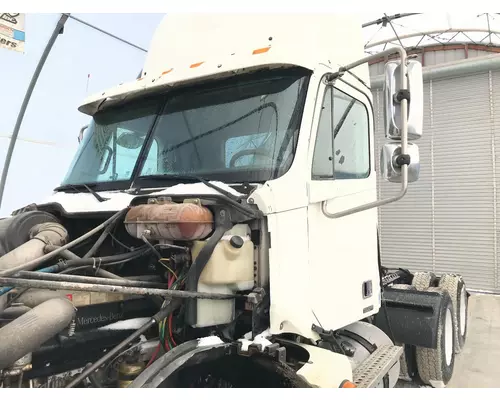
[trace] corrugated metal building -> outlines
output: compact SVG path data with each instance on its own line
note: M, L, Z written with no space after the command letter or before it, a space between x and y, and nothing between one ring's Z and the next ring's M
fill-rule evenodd
M410 184L408 193L403 200L381 208L379 212L382 264L390 267L407 267L413 270L431 270L437 273L456 272L463 274L470 289L482 291L500 292L499 262L500 258L500 193L496 193L500 185L500 53L500 47L468 44L454 44L416 49L407 53L415 53L424 66L424 130L422 138L415 142L420 147L421 173L419 181ZM385 139L382 93L384 59L370 66L375 109L376 155ZM400 186L381 181L379 187L379 198L394 195Z

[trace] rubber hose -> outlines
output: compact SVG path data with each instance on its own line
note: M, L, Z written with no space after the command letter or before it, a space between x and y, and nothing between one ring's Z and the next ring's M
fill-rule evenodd
M0 258L0 276L6 274L13 268L17 268L18 265L24 265L40 258L44 256L44 247L49 243L62 245L66 241L68 234L66 230L61 224L48 222L34 226L30 232L30 240L1 257Z
M155 325L157 323L153 318L125 339L102 357L94 363L89 366L83 370L81 374L76 376L70 383L65 386L67 388L71 388L76 386L87 377L93 373L98 367L111 360L124 348L131 342L140 336Z
M36 350L44 343L69 325L75 314L75 310L71 302L67 299L53 298L37 306L0 329L0 370L9 367L23 356Z
M59 292L50 290L42 289L28 289L22 293L16 298L15 302L23 305L6 308L0 315L3 318L13 319L25 313L31 309L48 300L55 298L66 299L66 296Z
M112 222L108 224L100 236L91 248L84 256L83 258L87 258L95 256L94 255L108 236L111 231L115 226L118 221L128 210L129 209L125 209L115 217Z
M95 274L102 277L106 278L115 279L124 279L118 275L112 273L102 268L97 268L99 269L95 269ZM63 274L68 274L71 272L78 271L86 269L93 268L93 265L83 265L83 266L67 268L67 266L64 266L64 270L58 267L58 269L61 269L57 272L58 274L65 273ZM104 266L107 267L115 264L113 263L108 263ZM124 262L120 261L116 263L122 263ZM52 272L54 271L50 271L48 272Z
M112 273L102 268L100 268L95 270L95 275L100 276L105 278L116 279L126 279L118 275ZM91 265L86 265L82 266L69 268L65 270L59 272L59 274L64 273L64 274L68 274L80 271L87 269L93 268L93 266ZM114 263L110 263L105 265L105 267L110 267L108 266L114 265ZM122 263L121 261L117 263Z
M151 250L144 246L129 253L125 253L116 255L100 257L90 258L85 258L70 260L64 262L64 266L68 268L73 267L88 265L96 265L96 267L110 263L117 262L123 262L128 261L146 254Z
M112 273L108 271L101 268L96 271L96 275L106 278L111 279L124 279L118 275Z
M64 250L68 249L84 241L88 238L92 236L113 222L116 218L124 213L126 209L120 211L115 214L110 218L85 234L53 251L42 256L36 259L32 260L8 269L0 270L0 276L11 276L20 271L25 270L32 270L44 262L49 260L59 254Z
M121 277L108 271L102 269L98 269L96 272L97 275L107 278L116 279L121 279ZM81 260L81 258L69 250L64 250L59 254L69 260ZM45 247L45 251L48 252L56 250L59 246L48 245L46 246ZM49 272L55 272L53 271L46 271ZM61 267L56 267L59 268Z
M114 279L122 279L121 277L117 275L105 270L100 268L96 272L96 274L102 277ZM68 250L64 250L61 254L61 255L69 260L80 260L82 259L70 251Z
M0 312L0 319L3 319L12 320L22 315L31 310L31 308L23 305L19 306L12 306L8 308L7 308L2 312Z
M181 299L174 299L160 310L145 324L125 339L102 357L87 368L83 370L81 374L76 376L65 388L71 388L76 386L94 371L107 362L111 360L124 348L130 343L152 327L154 326L166 318L176 309L181 305Z
M1 296L7 293L13 289L15 288L11 287L2 287L4 288L0 288L0 309L1 311L3 306L1 303ZM60 268L56 265L54 266L52 266L41 269L36 272L55 272Z
M63 257L69 260L76 260L81 258L69 250L66 249L66 250L61 251L60 254ZM52 247L46 246L45 249L45 251L49 249L47 248L52 248L51 252L52 251L56 250L56 246L50 246Z
M89 258L94 256L94 255L108 236L112 228L114 227L117 220L115 220L112 224L108 225L94 244L91 248L83 257L84 258Z

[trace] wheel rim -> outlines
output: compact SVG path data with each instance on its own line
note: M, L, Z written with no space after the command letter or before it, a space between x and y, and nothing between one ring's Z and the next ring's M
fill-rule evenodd
M466 305L466 292L464 286L461 290L460 301L460 334L463 335L465 331L466 323L467 312Z
M453 323L452 316L451 312L449 308L447 308L445 318L444 335L445 341L444 345L445 349L445 356L446 364L449 366L451 363L453 351Z

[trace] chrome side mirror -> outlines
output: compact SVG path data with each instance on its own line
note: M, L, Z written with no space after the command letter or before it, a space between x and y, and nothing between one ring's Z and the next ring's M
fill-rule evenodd
M401 145L398 143L386 143L381 150L380 167L384 179L392 183L401 183L402 174L400 165L398 165L401 154ZM418 181L420 169L419 150L418 145L409 143L406 154L410 156L410 163L408 166L408 183Z
M387 139L394 140L401 140L402 119L400 103L402 98L398 98L401 80L400 76L401 72L400 61L387 63L385 70L384 92L385 110L385 134ZM411 93L411 97L408 103L408 111L407 115L408 121L408 140L417 140L422 136L423 124L423 76L421 63L415 60L407 60L407 90Z
M411 140L417 140L422 137L423 123L423 76L421 63L415 60L406 59L406 80L402 75L401 61L388 62L385 67L384 98L385 135L389 142L382 147L380 165L384 179L390 182L402 183L402 166L406 164L408 168L408 183L417 181L419 177L420 167L419 150L417 145L407 142ZM402 155L403 143L403 116L401 110L401 103L404 99L408 100L406 117L407 127L406 154ZM406 83L407 89L402 91L402 85Z
M420 165L418 146L408 142L408 138L414 140L421 137L423 124L423 77L421 65L416 60L409 60L406 51L403 47L396 46L352 63L339 69L338 73L332 75L336 77L349 70L365 63L377 60L384 56L391 56L398 52L401 61L386 63L384 91L384 107L386 138L390 141L381 148L381 167L384 178L391 182L401 182L401 189L398 194L347 209L331 214L326 209L326 201L322 202L322 213L329 218L339 218L376 207L380 207L402 199L408 191L408 183L416 181L419 177Z

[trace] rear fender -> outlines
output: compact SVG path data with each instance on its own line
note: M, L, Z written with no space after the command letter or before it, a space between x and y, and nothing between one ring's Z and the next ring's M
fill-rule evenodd
M353 376L352 367L348 358L344 355L336 353L326 349L315 346L303 344L297 344L309 353L309 360L304 366L297 371L297 375L301 377L313 387L320 388L339 388L344 381L353 381Z
M374 324L382 330L396 343L401 343L428 348L437 348L437 334L440 315L443 309L444 294L440 293L413 290L395 289L387 287L382 294L382 302L380 310L375 316L374 320Z

